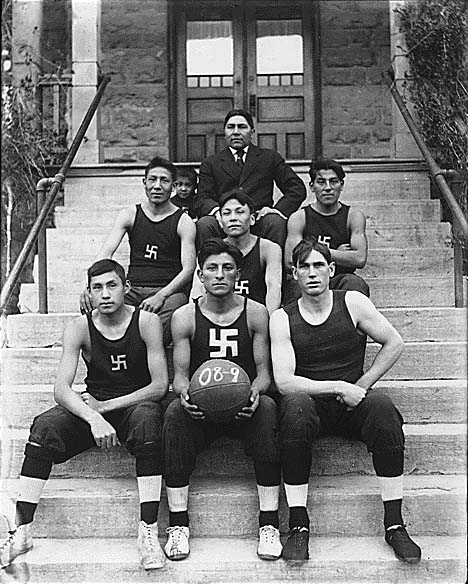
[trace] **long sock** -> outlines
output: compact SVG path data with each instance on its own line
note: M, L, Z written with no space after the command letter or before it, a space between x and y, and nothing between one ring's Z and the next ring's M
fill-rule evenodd
M285 484L285 489L286 497L290 512L289 523L289 528L292 529L296 527L304 527L309 528L309 520L307 508L308 484L296 485Z
M279 518L278 514L279 498L279 492L280 488L279 484L272 486L265 486L257 483L257 488L259 499L259 505L260 509L259 518L259 527L262 527L266 525L272 525L277 528L279 527Z
M140 506L140 518L148 524L157 523L159 507L162 481L161 475L156 476L138 476L137 478Z
M16 525L18 526L32 522L38 504L43 490L52 469L52 462L43 458L34 458L26 456L23 462L19 482L19 489L16 507Z
M381 496L384 507L384 525L385 529L395 525L403 525L402 510L403 484L403 477L404 455L402 451L387 453L373 453L373 464L380 483Z
M383 501L384 509L384 524L385 530L392 526L403 525L402 510L401 512L402 503L402 499L395 500Z
M189 486L187 485L180 487L168 487L166 483L166 489L169 511L169 522L171 527L178 525L183 526L189 526L188 505L188 498Z

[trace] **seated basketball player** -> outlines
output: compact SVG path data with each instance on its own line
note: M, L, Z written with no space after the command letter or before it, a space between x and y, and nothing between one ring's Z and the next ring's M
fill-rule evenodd
M63 352L56 378L54 394L58 405L34 418L27 444L19 481L19 492L16 508L16 528L2 545L1 566L6 566L16 557L32 548L31 526L40 497L54 463L61 463L97 445L103 452L123 443L136 460L136 472L140 504L140 521L138 531L138 548L142 565L146 569L161 568L165 562L165 557L159 544L157 522L161 488L162 461L161 446L162 413L160 403L167 391L168 377L162 338L162 326L158 316L124 304L124 296L130 288L122 266L113 260L105 259L95 263L88 269L88 287L91 300L95 308L92 312L71 321L65 328L63 340ZM87 368L86 391L80 395L72 387L81 354ZM98 512L95 520L100 521Z
M330 289L357 290L369 297L369 288L366 282L355 273L356 269L365 267L367 258L366 217L362 211L339 201L344 185L345 171L336 160L322 159L312 163L309 170L311 190L315 197L313 202L292 214L288 221L288 233L286 241L284 258L286 267L290 272L292 265L292 250L301 240L316 239L330 248L331 257L335 267L334 276L330 278ZM289 279L286 286L286 302L300 298L300 291L295 279Z
M253 201L242 189L235 189L222 196L219 202L220 218L223 230L226 235L226 241L239 249L243 256L242 265L239 278L235 285L235 292L257 301L266 306L269 314L280 307L281 301L282 267L282 251L278 244L264 238L259 237L251 233L251 228L255 222L255 209ZM196 298L203 293L203 286L195 274L192 297Z
M282 554L278 528L278 505L280 478L279 455L277 445L277 422L276 403L266 394L271 383L268 335L268 314L265 307L254 301L234 293L235 284L241 267L242 255L237 248L219 238L204 241L198 255L198 274L207 293L201 299L180 308L173 314L172 329L174 348L174 391L179 398L171 403L165 413L163 431L163 440L165 479L169 510L169 537L164 549L170 560L184 559L189 553L189 530L188 497L190 476L195 467L197 454L203 447L222 435L229 435L243 440L246 454L253 458L260 506L258 555L265 559L276 559ZM203 362L214 358L226 359L236 363L247 372L251 381L251 396L249 404L238 413L234 422L226 424L213 424L206 421L203 411L190 402L188 393L189 381L193 373Z
M174 310L187 302L186 290L190 283L195 269L195 225L185 211L170 202L177 170L173 164L162 158L156 157L147 164L143 181L147 199L141 204L125 208L118 215L114 225L99 254L98 258L112 258L123 238L127 233L130 247L130 261L128 275L132 287L125 296L126 303L160 315L163 326L165 347L170 343L170 320ZM83 312L89 312L92 308L89 292L85 290L80 297L80 307Z
M389 397L372 387L398 359L403 349L403 341L398 333L366 296L356 291L329 290L329 282L335 270L328 247L314 240L300 242L293 250L293 275L301 291L301 298L274 313L271 318L271 344L274 378L282 397L280 404L280 444L286 497L290 513L289 520L290 534L283 548L283 557L288 560L308 560L309 520L307 509L308 486L314 440L323 434L341 434L364 442L372 456L374 468L379 479L384 510L385 539L400 560L411 563L420 562L421 550L405 530L402 514L404 448L403 419ZM367 334L381 347L370 367L364 372L364 360Z

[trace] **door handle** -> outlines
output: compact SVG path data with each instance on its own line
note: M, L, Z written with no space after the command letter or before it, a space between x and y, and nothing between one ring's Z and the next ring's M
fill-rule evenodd
M251 94L249 97L249 112L255 119L256 115L256 96L255 94Z

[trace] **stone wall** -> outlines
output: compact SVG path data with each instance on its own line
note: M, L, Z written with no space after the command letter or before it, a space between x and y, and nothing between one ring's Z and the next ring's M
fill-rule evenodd
M101 66L103 71L111 74L111 82L104 96L101 109L101 128L100 135L104 162L145 162L155 155L168 156L169 149L167 76L168 72L167 37L167 0L102 0L101 29Z
M381 79L381 72L390 65L389 5L387 0L325 0L321 5L322 78L323 152L325 156L340 158L390 157L390 143L392 135L392 120L391 97Z

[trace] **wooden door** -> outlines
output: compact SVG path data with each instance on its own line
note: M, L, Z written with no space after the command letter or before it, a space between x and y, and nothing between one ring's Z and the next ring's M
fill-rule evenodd
M176 61L176 156L179 161L199 161L225 147L223 128L224 115L232 108L246 109L252 114L256 128L256 144L277 150L287 159L307 159L315 154L314 129L317 112L315 97L317 85L313 83L314 71L314 10L315 2L290 0L287 7L276 1L262 1L214 2L205 0L201 2L177 2L174 16L177 42Z

